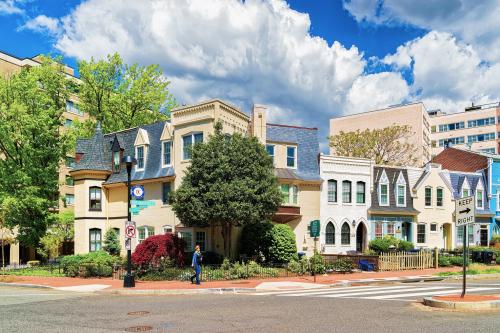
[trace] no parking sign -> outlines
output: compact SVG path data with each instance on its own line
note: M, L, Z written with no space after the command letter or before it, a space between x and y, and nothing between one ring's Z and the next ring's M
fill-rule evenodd
M129 221L128 220L125 229L125 237L128 238L135 238L136 236L136 229L135 222Z

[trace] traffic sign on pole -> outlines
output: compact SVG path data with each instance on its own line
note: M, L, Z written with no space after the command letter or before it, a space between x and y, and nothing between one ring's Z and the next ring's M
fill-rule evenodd
M125 249L127 250L131 250L131 238L126 238L125 241Z
M318 220L314 220L310 222L310 237L319 237L320 235L320 221Z
M131 188L131 194L134 199L142 200L144 197L145 192L144 190L144 186L140 185L136 185Z
M466 291L466 272L468 255L467 248L468 239L467 238L467 225L474 223L475 217L475 196L469 196L462 198L456 200L455 216L456 218L456 227L463 227L463 280L461 298L464 298Z
M126 238L135 238L136 236L136 229L135 222L131 221L127 221L125 229L125 234Z

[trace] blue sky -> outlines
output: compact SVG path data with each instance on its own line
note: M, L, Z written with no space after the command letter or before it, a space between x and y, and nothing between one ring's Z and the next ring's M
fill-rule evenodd
M70 1L48 0L0 0L0 50L21 57L27 57L42 53L61 54L66 63L74 67L78 59L101 58L118 51L127 63L159 64L170 81L170 88L180 103L192 103L211 98L222 98L249 112L253 103L267 104L271 121L319 127L323 148L328 129L325 125L331 117L367 111L400 103L423 101L428 109L439 108L447 112L461 111L472 102L483 103L499 101L500 86L500 49L490 47L500 42L500 0L484 0L478 3L467 0L430 0L423 2L408 0L185 0L86 0Z

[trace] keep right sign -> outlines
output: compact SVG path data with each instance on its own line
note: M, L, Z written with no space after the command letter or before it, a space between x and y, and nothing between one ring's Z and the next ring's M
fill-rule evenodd
M461 226L469 224L474 222L475 210L475 198L476 197L472 196L461 198L456 200L456 208L455 212L456 220L456 226Z

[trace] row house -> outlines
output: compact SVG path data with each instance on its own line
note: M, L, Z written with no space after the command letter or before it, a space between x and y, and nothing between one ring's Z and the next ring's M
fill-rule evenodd
M361 252L367 249L370 234L372 229L368 219L368 208L371 204L372 176L373 161L368 159L321 155L320 160L320 172L322 180L321 203L321 224L322 228L320 240L322 247L322 253L331 254L345 252Z
M101 249L105 232L111 228L118 232L121 244L124 250L124 229L127 218L126 170L120 163L122 156L131 155L138 160L132 171L132 184L142 184L145 190L145 200L152 200L155 205L141 211L139 215L133 217L138 229L138 236L132 243L132 250L147 237L157 234L175 232L187 242L187 251L191 250L198 243L203 251L223 252L223 243L220 230L216 228L194 228L183 226L172 210L169 194L181 184L184 173L190 162L190 148L194 143L206 141L213 132L215 122L221 122L225 133L229 134L238 133L257 137L272 157L283 195L283 204L273 218L274 223L287 223L294 230L297 240L297 250L310 254L314 244L307 231L310 220L319 219L319 201L321 182L318 163L319 148L317 129L267 123L265 107L255 105L251 117L221 100L212 100L194 105L176 108L171 111L171 120L133 128L104 135L98 128L93 138L77 140L76 163L71 173L75 185L75 253L85 253ZM239 228L234 228L232 249L237 249Z

